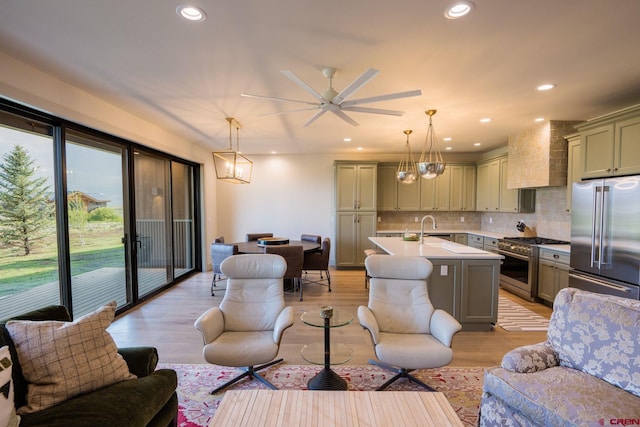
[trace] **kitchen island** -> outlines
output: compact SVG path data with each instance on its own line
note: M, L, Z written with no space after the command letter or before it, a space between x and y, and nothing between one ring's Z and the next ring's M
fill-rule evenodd
M459 321L465 331L490 331L497 320L500 273L501 255L433 237L425 237L422 243L418 241L406 241L399 237L370 237L369 240L390 255L419 256L427 258L432 262L434 269L428 281L430 299L434 307L447 311Z

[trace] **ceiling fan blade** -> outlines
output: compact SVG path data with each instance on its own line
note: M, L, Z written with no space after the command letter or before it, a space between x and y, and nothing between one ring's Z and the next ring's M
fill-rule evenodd
M308 120L304 123L303 127L307 127L310 125L326 112L326 110L322 109L314 115Z
M285 70L280 72L290 79L295 83L304 89L309 93L315 98L322 103L325 103L326 101L319 92L318 92L306 83L299 78L293 73L287 70Z
M279 115L298 112L307 111L317 110L321 107L315 106L317 107L305 108L301 109L289 110L277 112L268 113L257 115L257 117L262 117L274 115Z
M367 113L380 114L396 116L401 116L406 112L402 111L392 110L381 109L362 107L352 106L347 107L342 107L342 111L350 111Z
M347 115L342 111L338 109L330 111L348 123L354 126L359 126L359 123L354 120Z
M320 104L318 104L320 103L297 100L275 97L248 94L242 93L241 96L244 97L253 98L266 99L285 102L290 102L301 103L309 105L313 105L319 108Z
M390 94L358 99L343 102L340 107L345 107L360 104L370 103L388 100L410 97L422 95L422 90L413 90L409 91Z
M330 102L337 105L342 105L342 102L363 86L376 76L378 75L380 71L372 68L370 68L354 80L345 88L336 95Z

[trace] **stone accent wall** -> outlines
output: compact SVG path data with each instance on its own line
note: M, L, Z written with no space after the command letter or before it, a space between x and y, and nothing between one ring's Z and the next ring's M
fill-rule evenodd
M536 125L509 136L508 151L509 171L507 187L511 189L516 188L531 188L566 185L568 156L567 143L563 136L577 132L573 126L582 122L578 121L563 121L551 120L551 121Z

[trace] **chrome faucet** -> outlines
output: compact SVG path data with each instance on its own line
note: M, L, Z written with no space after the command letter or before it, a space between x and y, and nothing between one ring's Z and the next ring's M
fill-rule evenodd
M424 229L424 224L426 219L429 218L432 220L434 230L437 229L437 225L435 219L432 215L426 215L422 218L421 222L420 241L421 245L423 243Z

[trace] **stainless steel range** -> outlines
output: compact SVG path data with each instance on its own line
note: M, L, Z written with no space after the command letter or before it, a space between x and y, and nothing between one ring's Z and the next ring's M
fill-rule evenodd
M504 256L500 277L500 286L504 289L529 301L534 302L538 301L537 295L538 259L538 245L551 244L568 244L569 242L546 238L536 237L506 237L498 240L498 253Z

